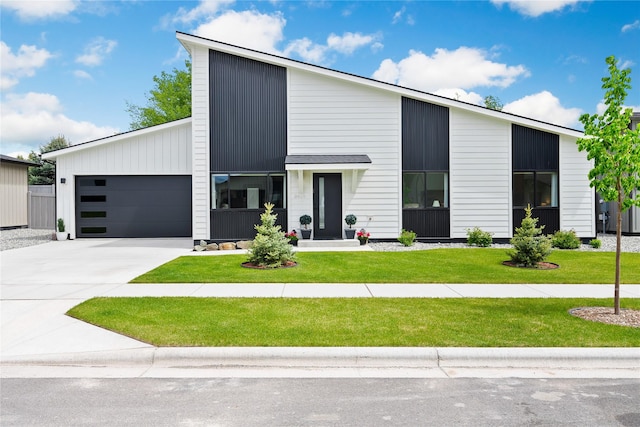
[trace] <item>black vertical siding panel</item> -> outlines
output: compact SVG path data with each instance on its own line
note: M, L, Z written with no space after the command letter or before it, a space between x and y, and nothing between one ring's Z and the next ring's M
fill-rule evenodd
M559 135L541 131L517 125L512 125L513 157L513 170L533 170L546 171L559 169Z
M449 112L448 108L408 98L402 98L402 136L403 170L440 170L445 171L449 169Z
M211 152L211 171L237 172L280 171L284 170L284 159L286 155L287 103L285 68L211 50L210 54Z
M534 208L532 211L532 218L538 218L538 226L544 226L543 233L545 235L554 233L560 229L560 213L559 208ZM521 223L525 216L524 209L513 209L513 215L514 233L516 228L521 226Z
M240 210L218 209L210 211L210 220L211 226L210 239L219 241L244 239L251 240L255 238L256 234L255 225L261 223L260 217L261 211L255 210ZM277 214L276 225L280 225L283 230L286 229L287 219L287 209L274 209L273 213Z
M447 238L450 234L450 213L449 209L404 209L402 214L403 218L402 227L407 230L414 231L418 238L430 238L434 237Z

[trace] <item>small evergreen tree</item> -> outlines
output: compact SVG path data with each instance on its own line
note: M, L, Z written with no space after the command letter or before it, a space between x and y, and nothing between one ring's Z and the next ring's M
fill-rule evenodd
M516 232L514 236L510 241L514 248L506 252L512 261L523 267L536 267L538 263L542 261L551 254L551 239L541 233L545 226L537 227L538 222L538 218L531 218L532 210L529 205L525 210L525 218L521 221L521 226L516 228Z
M293 261L295 257L289 244L289 240L285 235L280 226L275 224L278 215L272 212L274 205L270 203L265 203L265 212L260 215L262 223L254 226L257 233L249 252L249 257L248 262L254 265L262 267L275 268L283 266L289 261Z

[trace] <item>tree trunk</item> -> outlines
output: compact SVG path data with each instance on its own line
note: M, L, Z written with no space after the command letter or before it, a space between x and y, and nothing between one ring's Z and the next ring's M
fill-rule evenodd
M617 187L618 191L617 212L617 216L616 220L617 224L616 229L616 255L615 278L614 303L614 313L619 316L620 312L620 269L621 247L621 237L622 215L622 197L623 197L620 179L618 179Z

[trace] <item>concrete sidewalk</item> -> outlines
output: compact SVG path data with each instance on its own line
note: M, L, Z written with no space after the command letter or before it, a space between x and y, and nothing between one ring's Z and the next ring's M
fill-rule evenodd
M411 285L399 284L216 284L128 285L129 280L175 257L189 253L191 242L180 239L157 240L101 239L57 242L0 253L2 263L0 292L1 326L0 354L3 377L20 376L292 376L383 376L387 377L492 376L579 376L619 378L640 378L640 348L579 349L475 348L462 349L432 348L250 348L158 348L68 317L63 313L84 300L98 296L296 297L412 297L441 298L488 297L492 298L519 297L581 297L610 298L613 291L612 285L484 285L450 284ZM640 285L622 285L622 298L640 298Z

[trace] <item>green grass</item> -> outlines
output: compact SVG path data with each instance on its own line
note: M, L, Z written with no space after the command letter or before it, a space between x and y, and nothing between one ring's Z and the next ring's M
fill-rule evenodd
M568 315L568 309L584 306L613 306L609 299L412 299L408 298L374 299L195 298L147 297L142 298L97 298L89 300L71 309L69 315L157 346L384 346L515 347L623 347L640 346L640 329L591 322ZM640 309L640 299L623 299L623 307Z
M188 256L180 257L134 279L131 283L497 283L502 284L525 283L584 284L614 283L615 253L605 252L554 251L548 260L560 265L559 269L546 271L505 267L501 263L509 258L503 249L481 248L443 249L401 252L303 252L297 254L298 266L286 269L260 270L242 268L241 263L247 260L245 255L206 256ZM622 253L622 283L640 283L640 253Z

